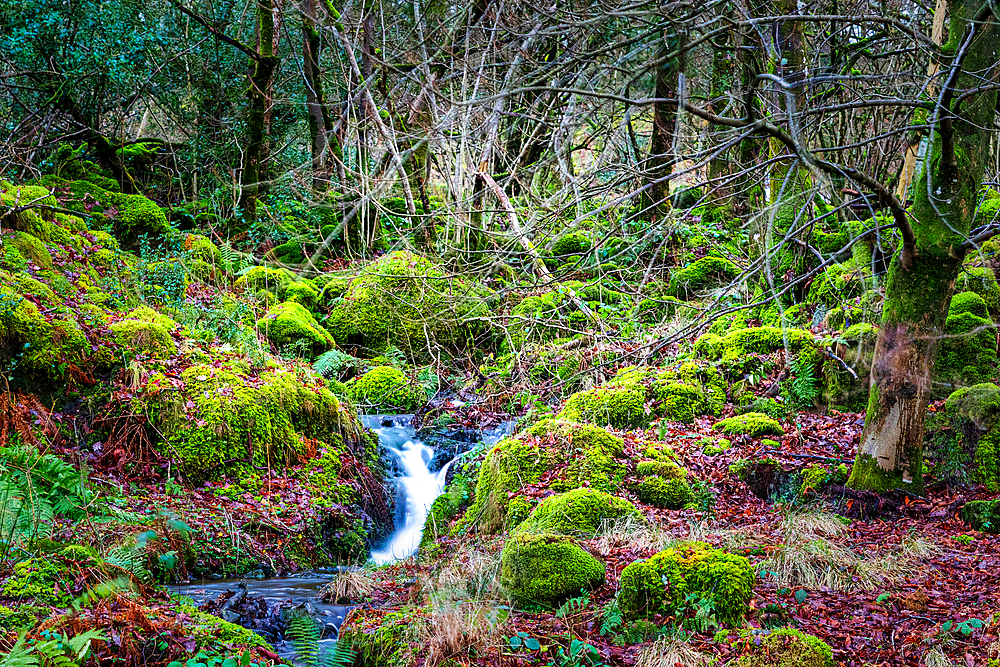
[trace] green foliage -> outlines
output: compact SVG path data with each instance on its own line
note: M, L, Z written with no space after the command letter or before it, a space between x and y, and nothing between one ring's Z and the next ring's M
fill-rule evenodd
M737 623L746 611L754 578L753 570L745 558L714 549L705 543L689 542L660 552L649 559L636 561L622 571L618 603L625 618L650 617L659 613L674 615L688 603L688 594L694 594L712 602L718 621L728 623Z
M817 369L812 361L801 357L794 357L790 363L791 379L785 382L782 387L786 395L786 399L789 404L799 409L811 408L821 392L821 383L817 373Z
M734 279L740 274L740 270L731 261L718 257L710 256L696 260L689 265L673 274L670 281L668 296L689 299L699 292L709 288L723 285Z
M562 535L527 533L515 533L506 541L501 558L501 582L521 604L530 603L552 604L560 602L583 590L591 590L604 583L605 565L579 546L571 537Z
M360 378L345 385L351 396L360 404L373 409L407 413L415 411L426 403L427 398L423 389L413 383L398 369L387 366L377 366L366 373Z
M741 435L745 434L755 438L764 435L783 435L784 431L777 421L761 413L749 412L716 422L712 428L730 436Z
M306 667L349 667L354 664L357 654L346 641L337 642L331 652L321 653L320 648L321 630L317 621L307 614L295 614L289 618L286 634L292 641L295 651L297 661ZM221 667L227 667L224 663Z
M333 338L327 331L320 327L309 311L299 303L289 301L271 307L257 324L271 343L279 348L300 344L311 356L330 349L335 345Z
M74 636L70 636L48 630L42 632L42 640L28 640L22 634L6 656L0 656L0 667L84 667L90 656L92 642L106 640L102 631L94 629Z
M750 653L741 657L734 663L739 667L834 667L833 650L823 641L815 637L790 628L780 628L771 631L761 639L749 644Z

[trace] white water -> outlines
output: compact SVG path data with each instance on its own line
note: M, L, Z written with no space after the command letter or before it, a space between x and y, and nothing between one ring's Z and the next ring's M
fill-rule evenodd
M371 554L371 559L379 565L407 558L415 553L420 542L422 529L432 504L443 491L451 461L446 464L437 472L431 472L428 467L434 455L434 450L415 438L415 431L398 417L364 416L364 423L378 434L381 445L394 454L399 461L404 476L397 478L397 497L396 530L383 548ZM382 425L391 422L389 426Z
M408 415L391 416L368 415L362 416L363 424L377 433L381 445L393 454L399 462L403 475L396 478L397 494L396 529L384 546L371 554L371 560L378 564L384 564L411 557L417 550L422 534L422 530L432 504L444 490L448 471L454 461L449 461L439 471L431 472L428 467L434 456L434 449L417 439ZM509 432L509 424L505 424L489 433L483 433L483 439L491 445Z

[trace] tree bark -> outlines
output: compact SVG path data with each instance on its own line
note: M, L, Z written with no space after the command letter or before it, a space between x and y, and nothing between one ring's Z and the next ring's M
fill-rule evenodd
M267 131L268 96L277 62L273 49L274 27L273 5L271 0L257 0L258 57L250 58L250 81L247 123L247 141L241 173L241 187L239 206L247 220L253 219L256 215L257 202L261 191L261 183L267 179L266 157L268 140Z
M649 220L655 219L669 192L668 178L676 160L673 148L678 106L678 94L677 87L678 77L683 68L683 53L673 57L668 56L681 47L682 37L669 22L662 30L656 55L655 76L655 101L653 105L653 125L649 154L643 166L647 188L640 200L641 211L640 217Z
M976 213L977 197L989 151L989 131L997 101L997 91L988 89L971 93L956 110L953 102L965 91L998 83L995 43L1000 34L987 4L976 17L980 0L950 0L949 41L942 49L947 75L930 121L934 138L914 190L913 239L891 260L882 319L871 372L871 393L861 443L848 486L878 492L899 488L919 495L922 491L924 420L938 347L965 251L964 242Z

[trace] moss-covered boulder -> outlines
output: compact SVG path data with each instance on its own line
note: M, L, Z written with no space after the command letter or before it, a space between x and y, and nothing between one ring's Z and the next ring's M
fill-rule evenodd
M508 517L508 507L525 487L540 486L559 492L569 491L584 486L611 493L620 490L626 467L620 460L623 454L623 441L600 428L591 425L548 419L539 422L528 430L499 442L488 452L481 466L476 484L475 499L460 523L461 528L475 527L482 531L492 532L526 518L527 510L519 517Z
M316 307L319 297L319 293L310 281L306 280L300 280L287 284L284 293L284 301L297 303L310 310Z
M733 374L738 375L751 368L759 355L766 355L785 350L786 341L790 352L804 362L811 363L814 368L820 368L824 357L817 342L811 333L800 329L772 327L753 327L738 329L722 336L712 333L703 334L695 343L695 349L701 356L718 361Z
M426 403L427 395L421 387L407 377L398 369L387 366L378 366L368 371L361 377L347 383L345 387L350 397L368 409L377 411L407 413L414 412Z
M734 263L727 259L714 256L709 256L696 260L672 275L668 291L668 296L689 299L704 290L725 285L739 276L740 270Z
M507 540L501 556L500 581L520 604L531 603L556 604L585 590L591 590L603 584L605 577L605 565L578 545L572 537L564 535L529 533L516 533Z
M157 447L166 456L172 458L190 481L218 479L255 468L280 467L303 460L309 449L305 440L310 438L327 443L336 449L347 449L363 461L366 455L367 439L356 417L344 408L318 376L304 376L279 365L257 372L238 359L219 359L187 366L178 376L155 373L133 400L132 410L149 418Z
M842 361L832 358L826 359L822 366L823 383L822 400L827 405L855 412L865 410L868 404L870 371L878 332L877 328L867 323L857 323L842 332L834 346L833 352ZM851 369L845 368L845 364Z
M414 655L418 649L421 635L429 629L429 621L419 609L394 610L388 609L368 609L363 606L351 609L339 631L339 637L357 653L353 664L357 667L405 667L414 664Z
M642 502L658 507L669 509L680 509L692 500L693 495L687 480L687 471L672 461L660 460L640 461L636 467L636 476L638 480L631 488Z
M545 533L588 536L597 532L605 522L627 516L639 516L639 512L629 501L595 489L581 488L548 497L533 509L526 520L520 523L514 531L519 532Z
M974 292L983 298L992 316L996 317L1000 316L1000 285L992 268L984 266L964 267L956 282L956 293L968 291Z
M276 269L264 266L254 266L236 280L234 287L239 291L249 294L255 294L262 291L269 293L280 299L284 297L285 288L297 279L290 271L283 269Z
M724 623L738 623L746 612L752 591L755 573L746 558L719 550L700 542L688 542L660 552L648 559L636 561L623 570L620 581L619 607L626 618L651 617L657 614L673 615L680 608L687 605L687 595L693 594L713 602L717 619Z
M835 664L831 647L818 638L791 628L778 628L752 642L745 643L751 648L749 653L743 655L733 663L737 667L834 667Z
M332 336L318 324L311 313L301 304L293 302L286 302L272 306L263 317L257 321L257 325L272 344L278 348L294 348L299 345L305 353L313 356L334 347L335 343Z
M715 423L712 428L728 436L747 435L755 438L767 435L780 436L784 434L784 430L776 420L764 414L755 412L749 412L722 420Z
M65 183L64 188L67 193L66 207L76 211L86 211L103 216L109 225L113 226L115 234L124 247L137 248L144 242L156 244L171 233L166 214L160 206L145 196L138 194L126 194L107 190L89 181L79 180Z
M1000 387L991 383L984 383L958 389L948 397L943 411L929 412L926 422L925 448L924 453L936 475L947 481L963 484L972 481L980 482L993 492L1000 492Z
M991 500L987 501L972 501L963 506L960 512L961 518L968 523L975 530L995 534L1000 534L1000 500Z
M707 364L688 361L662 368L632 367L621 370L609 381L601 386L574 394L567 401L558 417L569 420L585 422L625 429L648 426L653 418L690 423L698 416L708 414L720 414L726 399L726 385L718 371Z
M953 301L945 325L945 335L942 339L934 369L933 381L936 393L946 393L957 387L985 382L995 378L998 368L996 329L992 320L976 313L983 311L974 300L961 294L961 300Z
M394 345L412 359L423 359L442 348L455 351L470 349L485 330L484 320L479 318L488 314L487 301L490 294L472 283L453 276L424 257L402 250L384 256L364 268L331 311L325 325L340 346L353 348L363 356L378 356Z
M108 326L119 344L134 354L142 353L157 357L164 358L176 352L176 345L171 334L177 327L177 323L170 318L144 306L132 310L122 319Z

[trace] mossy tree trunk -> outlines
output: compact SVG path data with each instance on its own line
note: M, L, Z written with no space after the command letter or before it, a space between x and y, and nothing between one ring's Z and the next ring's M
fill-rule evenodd
M257 201L261 193L262 184L267 180L266 158L268 141L267 122L269 92L277 62L273 49L274 33L274 16L272 0L257 0L257 52L250 59L250 80L246 143L243 160L239 207L246 219L253 219L256 214Z
M977 197L989 151L989 131L996 106L998 74L995 51L999 32L987 5L977 17L980 0L950 0L949 5L949 42L941 49L945 57L942 69L947 75L931 123L934 140L914 188L912 238L892 260L887 281L882 325L879 332L871 374L871 391L865 426L849 486L879 492L898 488L918 495L922 490L924 420L938 347L954 288L967 249L966 238L975 216Z
M724 115L728 100L732 98L736 88L736 72L737 62L734 57L733 30L727 30L716 37L712 42L713 55L709 105L710 111L718 115ZM729 151L720 148L719 152L710 159L709 166L709 201L716 205L723 205L730 202L731 194L727 177L731 171L731 164L729 158ZM725 133L717 126L710 126L709 139L712 145L722 147L726 140Z

